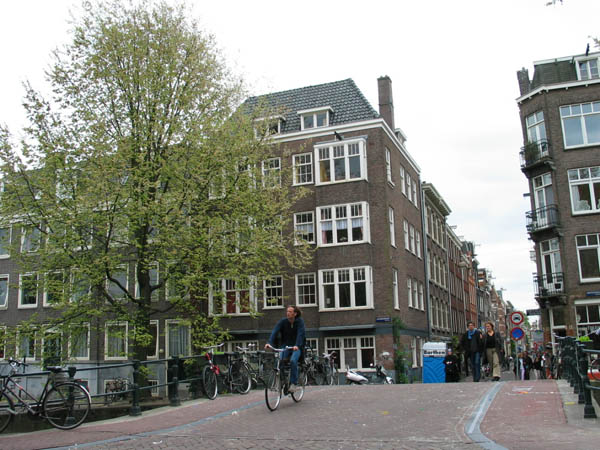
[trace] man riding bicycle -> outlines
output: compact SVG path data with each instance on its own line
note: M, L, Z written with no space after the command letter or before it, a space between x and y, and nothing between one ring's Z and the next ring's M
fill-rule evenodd
M292 393L296 391L298 380L298 363L305 345L305 328L304 321L301 317L301 310L296 306L288 306L286 310L286 318L281 319L276 325L272 332L267 344L265 345L265 349L275 346L276 339L280 342L282 347L285 349L282 355L282 359L287 359L291 353L290 364L291 368L290 377L290 386L288 391ZM292 347L287 349L284 347Z

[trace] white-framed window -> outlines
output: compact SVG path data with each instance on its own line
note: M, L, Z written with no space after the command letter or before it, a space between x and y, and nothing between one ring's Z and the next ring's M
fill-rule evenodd
M10 257L10 251L11 235L12 227L8 226L0 227L0 258L6 258Z
M413 225L411 223L410 228L410 249L411 253L416 254L415 241L415 229Z
M9 274L2 274L0 277L0 309L6 309L8 306L9 283Z
M317 145L314 149L315 159L318 163L318 168L315 181L317 185L344 182L367 179L366 154L366 142L361 138L360 140L337 142L332 144L322 145Z
M38 251L40 246L41 240L41 232L38 226L28 225L22 226L21 235L21 253L32 253Z
M312 211L307 212L294 213L294 218L295 242L297 245L302 239L308 243L315 243L314 222L314 215Z
M26 273L19 276L19 293L18 308L36 308L38 304L38 286L39 282L37 273Z
M211 288L209 294L209 313L212 315L250 315L251 311L256 309L256 296L255 292L254 279L243 278L238 280L226 279L222 279L215 283L211 283Z
M392 295L394 307L395 309L399 309L400 305L399 304L399 289L398 270L394 268L392 268Z
M313 169L313 153L304 153L302 154L293 155L293 167L294 179L293 184L296 185L312 184L314 182Z
M82 323L82 324L71 327L69 333L68 351L70 358L78 361L89 360L90 356L90 323Z
M159 320L150 320L148 326L148 333L151 337L150 344L147 351L147 359L154 359L158 358L159 352Z
M407 291L408 305L409 307L413 307L412 290L412 280L411 278L407 278Z
M390 233L390 244L394 247L396 247L395 228L395 224L394 209L391 207L389 207L388 212L389 229Z
M415 179L415 181L412 185L412 201L414 205L417 209L419 208L418 197L417 188L418 184Z
M599 78L598 63L598 58L594 58L590 59L578 61L577 67L578 71L578 76L579 80L586 80L595 79Z
M410 250L409 230L409 226L408 222L405 218L403 221L404 241L404 247L406 250Z
M350 337L329 337L325 339L325 351L328 353L335 351L339 358L336 358L336 365L343 370L348 368L357 369L371 369L371 364L375 364L375 341L373 336L352 336Z
M542 145L542 141L545 141L547 138L544 117L543 111L538 111L526 117L526 121L528 142L533 143L537 143L539 149L541 153L540 156L544 156L547 154L548 148L546 145Z
M126 296L126 290L123 290L128 288L128 278L129 280L128 267L125 265L120 265L114 269L111 275L117 282L106 279L106 288L108 293L113 299L118 300L123 300Z
M175 320L166 320L166 335L167 357L180 356L187 356L191 355L191 330L190 326L179 321Z
M552 182L552 178L551 171L532 178L534 193L534 203L536 210L539 209L535 215L535 222L538 227L544 227L548 225L549 221L552 217L552 212L544 208L555 203Z
M316 284L316 277L315 273L306 273L302 274L296 274L295 278L296 280L296 304L302 306L317 305Z
M334 310L349 309L372 308L373 304L372 283L371 285L372 275L370 266L321 270L319 270L319 292L320 306L321 310Z
M560 111L564 140L565 149L581 146L597 144L600 143L600 102L595 102L591 103L585 103L561 106Z
M591 299L589 300L575 300L578 335L579 337L590 334L600 328L600 301Z
M62 333L56 330L51 329L44 331L42 337L42 359L57 359L56 363L60 362L62 358ZM54 360L52 363L54 364Z
M412 291L413 306L414 308L418 308L419 307L418 302L419 301L418 296L418 281L415 279L413 279L412 284Z
M27 358L34 359L34 360L38 358L36 340L36 331L32 330L26 332L19 330L17 334L17 345L16 352L19 359Z
M423 283L419 282L419 309L423 311L425 310L424 301L424 288Z
M283 308L283 278L281 275L277 275L263 280L263 286L264 300L263 307L264 309L275 308Z
M369 232L369 226L368 205L365 201L360 203L326 206L317 208L318 224L317 222L318 245L322 246L363 243L370 241Z
M298 113L301 117L301 130L305 130L313 128L325 127L329 126L330 114L332 111L331 107L327 106L327 107L316 108L298 111Z
M416 254L418 258L422 258L421 241L421 233L418 231L416 231Z
M44 283L43 304L45 307L54 305L59 303L64 298L65 276L64 271L53 271L45 274Z
M315 351L318 356L319 353L318 338L307 338L306 341L306 348L309 348Z
M406 174L406 194L408 199L412 202L412 180L411 176L407 171Z
M76 269L72 269L70 273L70 283L71 291L70 302L77 302L90 294L91 288L90 284L87 278L81 271Z
M572 210L573 214L580 214L600 211L600 166L590 167L568 170L568 174L570 189Z
M281 159L278 157L268 159L262 162L262 170L263 186L268 187L275 187L281 185Z
M402 193L406 196L407 195L406 186L405 174L405 170L403 166L400 166L400 184Z
M386 172L387 180L390 184L394 185L394 183L392 177L392 176L391 153L389 149L385 147L385 152Z
M600 233L596 234L580 235L576 236L576 243L578 258L578 262L580 278L581 282L595 282L600 281Z
M128 322L124 321L119 322L105 322L105 360L124 360L128 359Z
M228 352L234 352L239 351L236 347L247 348L258 350L258 340L233 340L225 342L225 345L223 351Z
M413 368L422 367L423 364L421 348L422 349L422 337L411 337L411 346L412 366Z
M159 275L159 267L158 262L153 262L149 267L149 271L150 283L152 287L158 285L160 280ZM151 293L151 301L155 302L159 301L159 289L154 289ZM136 267L136 272L135 295L138 299L141 295L139 284L137 280L137 264Z
M281 134L281 126L284 119L282 116L274 116L270 117L260 118L255 119L254 124L254 132L256 138L266 137L277 134Z

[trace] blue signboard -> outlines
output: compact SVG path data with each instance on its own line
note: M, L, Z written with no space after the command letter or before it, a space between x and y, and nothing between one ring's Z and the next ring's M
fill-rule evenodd
M515 328L512 328L510 333L513 340L517 340L515 341L521 340L524 336L524 332L522 328L518 327L513 327Z

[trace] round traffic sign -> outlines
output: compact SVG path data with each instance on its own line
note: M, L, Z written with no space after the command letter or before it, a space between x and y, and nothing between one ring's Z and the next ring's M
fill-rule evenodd
M517 341L521 340L524 336L524 332L522 328L518 327L513 327L515 328L512 328L510 333L513 340Z
M510 319L513 324L517 325L521 324L524 320L524 318L523 314L519 311L514 311L516 312L512 312L510 316Z

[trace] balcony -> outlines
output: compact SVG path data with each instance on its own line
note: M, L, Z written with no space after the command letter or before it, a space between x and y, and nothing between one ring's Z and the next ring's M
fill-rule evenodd
M528 232L532 234L541 231L558 227L560 224L558 207L555 203L544 207L533 210L526 213L526 227Z
M534 274L534 285L535 297L539 299L559 296L565 293L563 272L557 272L540 275Z
M552 153L550 144L546 139L535 142L529 142L522 148L519 154L521 163L521 171L526 172L536 167L546 164L552 164Z

